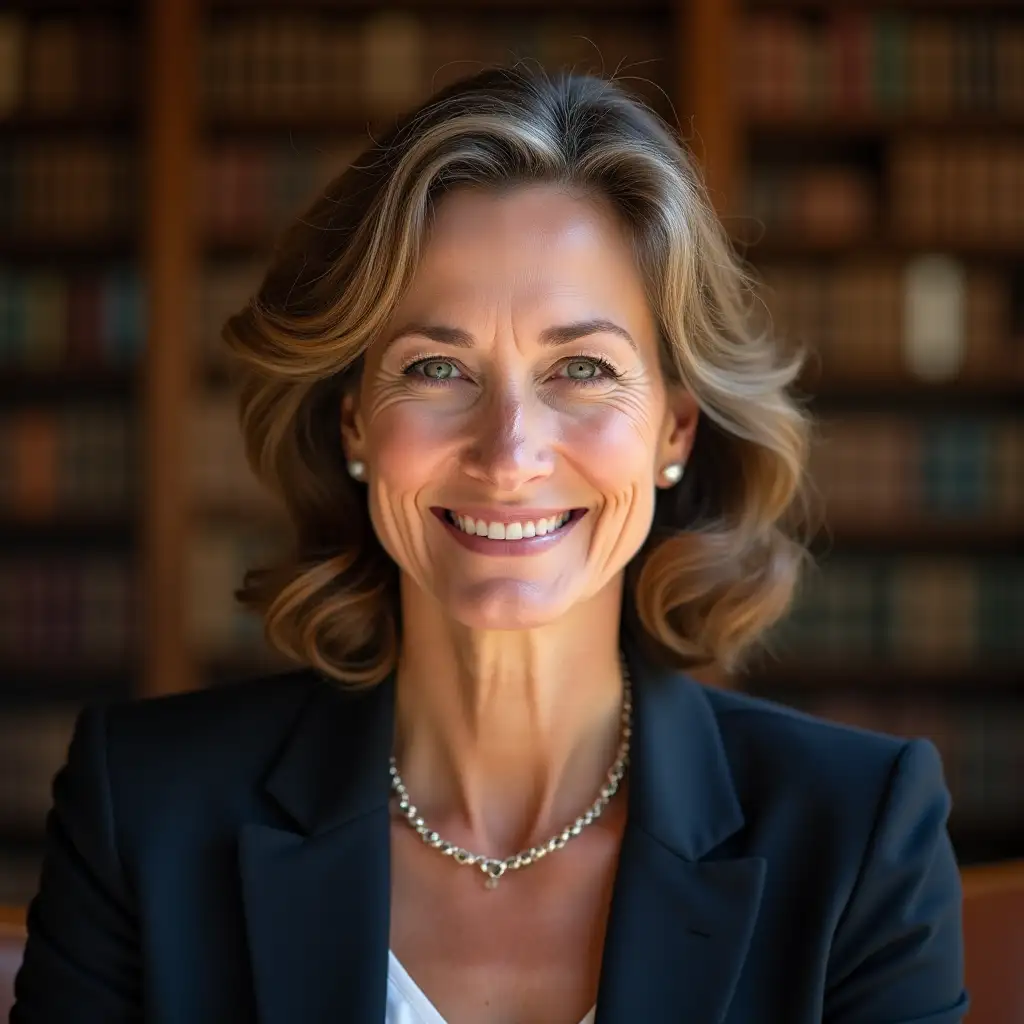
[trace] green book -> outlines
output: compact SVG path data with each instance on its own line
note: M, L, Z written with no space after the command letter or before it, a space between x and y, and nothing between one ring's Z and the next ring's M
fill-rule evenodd
M991 431L987 424L977 419L954 418L923 422L921 428L922 450L920 470L923 513L939 517L976 517L984 514L990 502L987 467L992 446Z
M875 21L872 42L873 59L872 64L872 89L875 109L884 116L901 113L906 110L907 92L907 26L904 18L893 12L883 12L878 15Z

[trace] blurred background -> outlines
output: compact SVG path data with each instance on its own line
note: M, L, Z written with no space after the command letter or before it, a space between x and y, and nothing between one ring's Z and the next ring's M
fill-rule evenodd
M763 298L776 330L813 353L801 388L821 426L812 466L827 518L815 541L816 564L764 655L738 677L713 679L842 720L936 742L956 804L951 827L962 863L1024 855L1024 235L1024 5L1017 0L475 0L391 3L357 0L6 0L0 11L0 903L24 903L34 890L52 777L64 757L74 715L83 703L215 685L281 664L265 651L258 624L232 606L243 570L283 541L281 517L252 481L242 457L230 386L217 347L219 327L254 289L276 231L395 114L482 65L532 58L547 67L611 72L680 128L701 161L714 199L739 247L764 279Z

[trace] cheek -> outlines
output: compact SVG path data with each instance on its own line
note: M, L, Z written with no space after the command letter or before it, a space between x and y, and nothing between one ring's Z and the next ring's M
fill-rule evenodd
M450 417L439 416L436 408L431 407L430 403L413 401L393 404L378 411L371 419L369 433L369 456L373 461L374 471L381 483L390 490L405 492L417 490L429 481L437 479L438 466L447 460L455 440L455 429Z
M564 442L578 466L584 467L587 475L599 489L608 494L619 493L643 483L650 477L653 462L654 438L646 416L637 415L638 410L605 406L572 423L564 433Z

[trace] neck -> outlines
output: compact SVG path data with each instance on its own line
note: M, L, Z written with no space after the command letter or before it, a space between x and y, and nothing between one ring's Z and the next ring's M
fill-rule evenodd
M450 621L436 602L402 582L402 641L397 674L395 755L410 797L430 826L451 841L482 854L501 857L543 841L573 821L596 798L621 743L622 675L619 650L620 581L549 626L521 631L475 631Z

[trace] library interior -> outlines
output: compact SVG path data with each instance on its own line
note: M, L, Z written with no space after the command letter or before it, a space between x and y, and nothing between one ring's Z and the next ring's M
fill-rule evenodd
M798 390L816 424L809 474L820 509L808 568L791 607L755 658L733 673L709 669L701 678L852 725L931 740L939 750L953 803L949 832L963 868L1024 859L1024 3L1008 0L395 0L11 0L0 14L0 907L24 908L37 887L53 777L65 759L74 718L83 705L223 685L288 666L265 642L261 623L233 600L245 571L288 542L287 519L247 466L220 329L256 288L277 234L395 116L482 66L522 61L611 75L676 128L691 148L737 251L755 274L766 325L810 354Z

